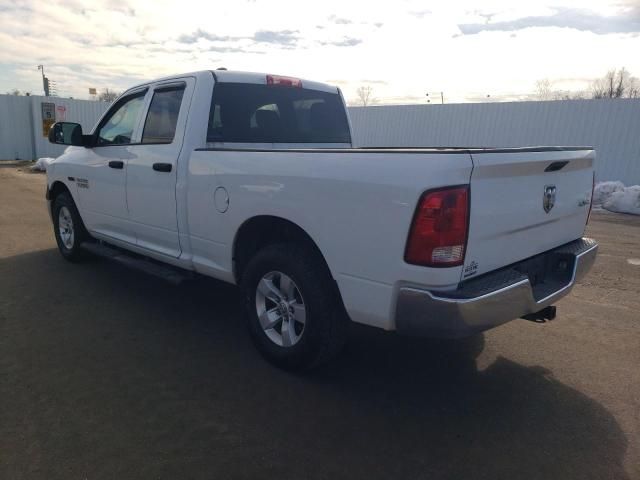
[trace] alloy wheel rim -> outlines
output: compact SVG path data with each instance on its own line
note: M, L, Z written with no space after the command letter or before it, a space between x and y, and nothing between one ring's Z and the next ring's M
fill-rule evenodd
M299 342L304 332L307 313L305 304L299 289L295 282L287 275L278 271L271 271L263 276L258 283L256 291L256 312L262 329L266 336L275 344L282 347L291 347Z
M60 208L58 218L58 223L59 235L63 245L67 249L72 249L74 245L74 227L72 218L71 213L67 207L65 206Z

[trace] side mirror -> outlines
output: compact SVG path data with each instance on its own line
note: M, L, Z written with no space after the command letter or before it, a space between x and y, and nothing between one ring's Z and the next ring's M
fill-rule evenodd
M78 146L84 146L83 139L83 134L81 125L77 123L67 122L58 122L53 124L49 131L49 142L54 144Z

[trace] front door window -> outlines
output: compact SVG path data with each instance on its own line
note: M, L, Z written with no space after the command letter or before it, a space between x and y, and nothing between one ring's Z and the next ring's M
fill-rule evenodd
M144 103L145 92L141 92L128 97L124 98L116 104L98 131L97 146L115 145L125 145L131 143L132 136L138 121L139 115Z

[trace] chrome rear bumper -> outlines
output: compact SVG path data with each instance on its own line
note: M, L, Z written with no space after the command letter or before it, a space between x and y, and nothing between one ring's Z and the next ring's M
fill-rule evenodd
M396 330L404 334L454 338L467 336L489 329L525 315L537 312L550 305L569 293L574 284L586 274L594 263L598 246L593 239L583 238L510 266L461 283L457 290L445 292L434 292L411 287L400 288L396 309ZM542 273L542 280L538 277Z

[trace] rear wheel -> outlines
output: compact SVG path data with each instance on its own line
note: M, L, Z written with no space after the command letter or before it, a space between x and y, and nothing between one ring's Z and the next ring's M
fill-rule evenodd
M306 320L306 307L298 286L289 276L279 271L272 271L265 274L258 282L256 296L256 313L264 333L272 342L281 347L293 346L300 341L304 332Z
M336 287L323 260L315 250L296 244L284 243L265 247L249 261L241 282L249 328L254 343L265 358L280 367L293 370L301 370L316 366L327 361L339 351L346 339L347 321Z
M70 261L79 261L81 253L80 244L90 238L84 226L74 202L69 193L65 192L58 195L53 202L52 211L55 238L60 252L64 258Z

